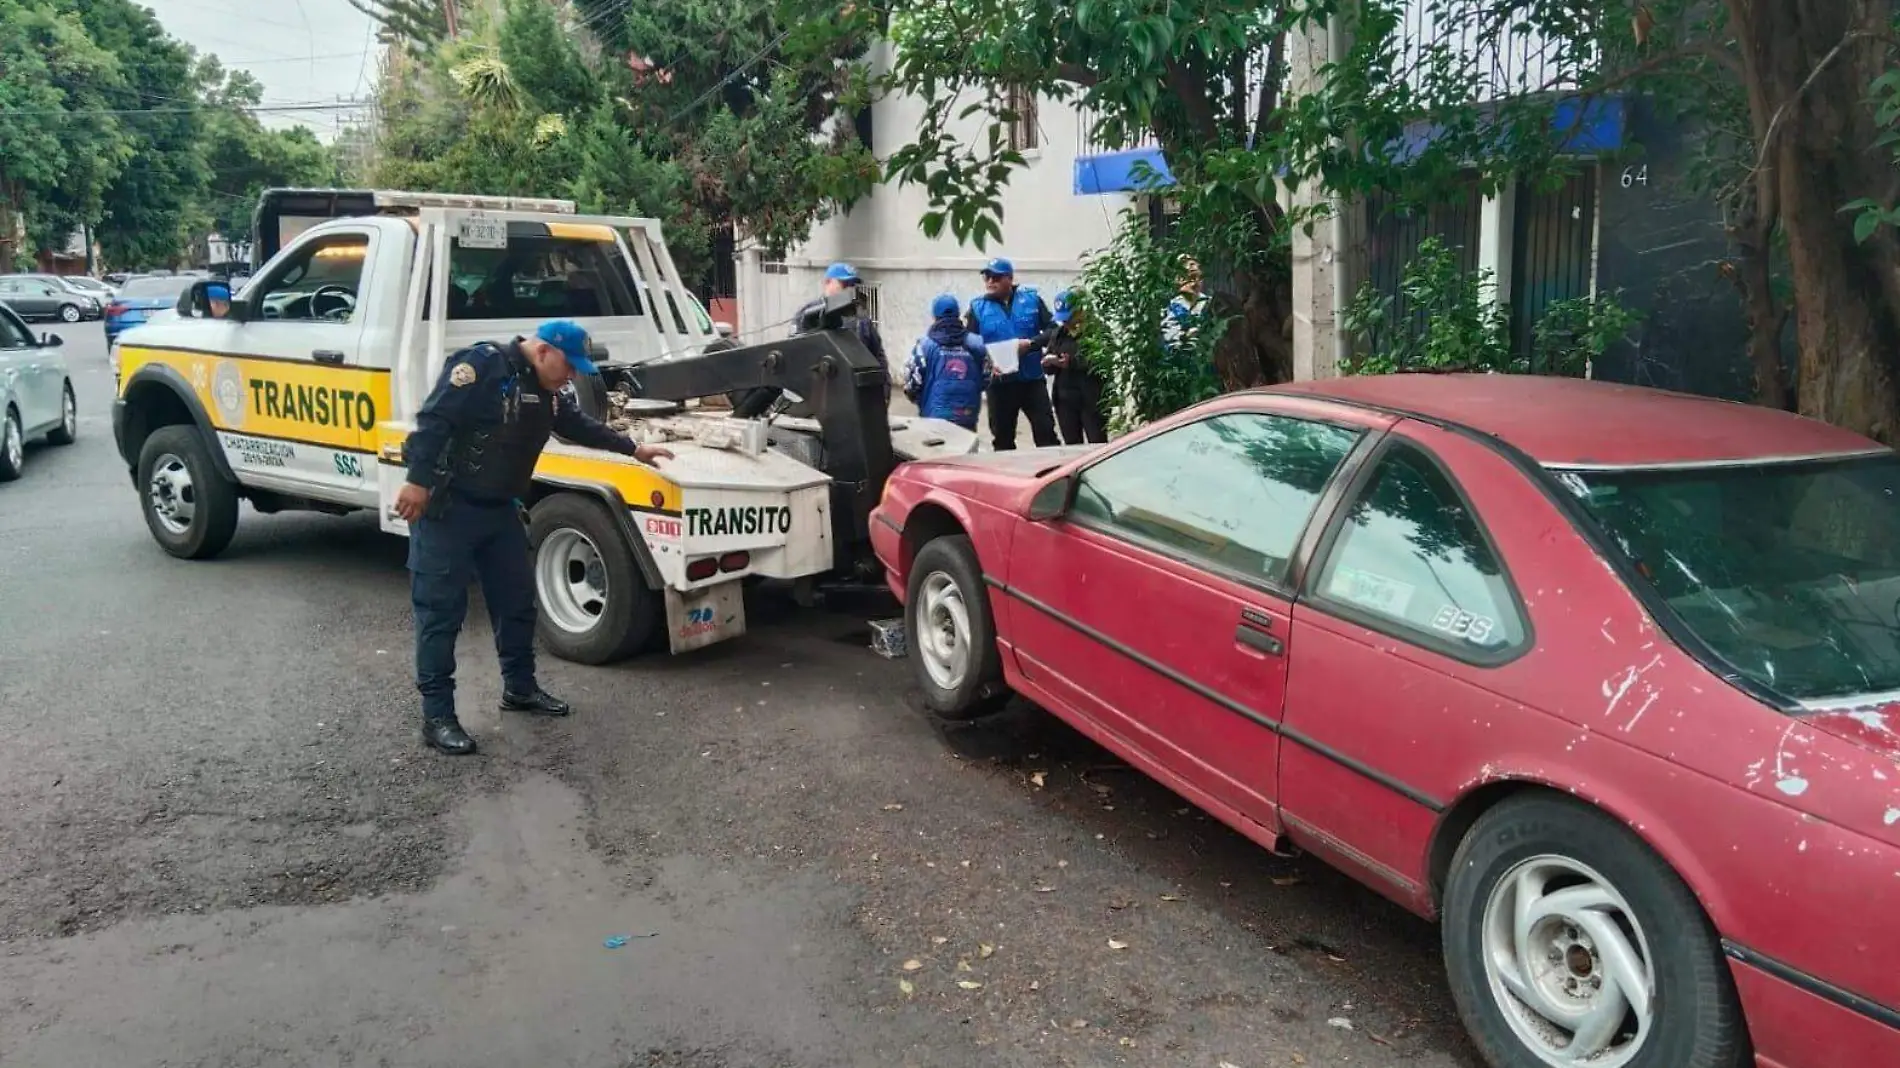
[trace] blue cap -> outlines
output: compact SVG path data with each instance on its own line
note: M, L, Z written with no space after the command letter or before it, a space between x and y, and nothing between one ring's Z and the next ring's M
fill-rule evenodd
M847 263L839 262L830 265L825 272L825 279L854 284L860 283L860 278L854 267Z
M597 374L599 370L587 354L589 336L584 328L572 320L552 320L541 325L536 332L536 338L554 346L561 351L574 372L583 375Z
M982 267L981 273L986 276L1004 276L1013 277L1014 271L1012 262L1006 258L998 257L992 259Z
M1066 324L1072 320L1077 309L1079 295L1074 288L1064 290L1057 295L1053 310L1053 318L1057 323Z
M933 318L941 318L958 315L959 309L959 303L956 297L950 294L942 294L934 298L931 308L931 314Z
M214 282L207 285L205 292L208 299L228 302L231 297L231 291L227 284L220 282Z

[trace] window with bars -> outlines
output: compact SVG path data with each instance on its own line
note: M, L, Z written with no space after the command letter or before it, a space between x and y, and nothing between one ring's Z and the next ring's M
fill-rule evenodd
M1026 152L1039 149L1041 145L1039 119L1036 94L1031 90L1020 87L1013 87L1007 90L1006 109L1011 117L1008 127L1008 147L1018 152Z

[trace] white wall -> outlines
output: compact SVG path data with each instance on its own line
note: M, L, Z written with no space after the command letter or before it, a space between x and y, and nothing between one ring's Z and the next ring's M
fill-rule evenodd
M786 255L784 274L763 274L757 249L741 248L739 268L740 331L750 338L784 335L796 307L820 293L824 268L837 259L851 263L878 292L880 328L893 361L900 362L929 323L929 305L936 295L950 291L964 303L981 292L980 266L993 256L1005 256L1014 263L1019 284L1036 286L1052 303L1055 292L1076 280L1084 254L1107 245L1127 196L1077 196L1074 192L1074 163L1082 132L1074 108L1045 99L1038 105L1041 146L1027 154L1029 165L1014 172L1002 200L1003 239L982 250L959 244L947 231L936 240L925 237L919 224L930 204L921 188L884 184L846 213L817 225L807 243ZM873 152L882 160L906 143L923 122L924 106L916 98L892 95L873 104ZM981 144L987 127L982 115L951 128L960 139ZM888 65L888 52L878 62Z

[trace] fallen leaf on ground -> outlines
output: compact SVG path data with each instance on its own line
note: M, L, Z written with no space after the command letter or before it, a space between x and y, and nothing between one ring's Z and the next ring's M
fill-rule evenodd
M1088 1026L1088 1022L1083 1019L1075 1019L1069 1025L1071 1029L1083 1029Z
M1036 788L1041 788L1045 785L1046 777L1046 772L1036 771L1029 776L1029 780Z
M1347 958L1328 953L1327 958L1331 961L1337 963L1345 963Z
M1052 893L1056 889L1053 887L1038 887L1035 892L1042 893Z
M891 812L902 811L904 807L902 804L896 803L883 805L883 811Z
M1105 784L1090 781L1088 785L1100 795L1106 796L1112 793L1112 788Z
M1217 1068L1238 1068L1238 1066L1228 1061L1222 1061L1218 1062Z
M986 959L992 956L994 952L994 946L987 944L980 944L978 952L979 958Z
M1029 985L1029 989L1032 991L1040 991L1040 985L1039 981L1032 981Z
M1109 949L1118 951L1128 948L1128 944L1114 939L1109 939L1107 943Z
M916 971L924 968L923 961L916 959L911 959L904 962L902 966L903 970L908 971Z
M947 943L949 939L945 936L932 936L930 940L933 945L943 945Z
M1184 899L1182 896L1171 894L1160 894L1160 900L1167 902L1178 902Z
M898 984L901 992L908 997L914 994L914 985L907 979L900 979Z
M1124 1036L1119 1039L1119 1044L1124 1047L1133 1047L1135 1043L1134 1039L1130 1037Z
M983 983L971 980L960 980L957 984L961 989L972 991L982 989Z
M1273 877L1271 881L1274 885L1283 887L1297 885L1303 882L1302 878L1298 876L1282 876L1280 877Z
M1350 1031L1354 1029L1350 1020L1344 1017L1333 1017L1327 1021L1330 1026L1340 1029Z
M1375 1033L1368 1032L1367 1037L1377 1044L1384 1046L1391 1046L1391 1041Z
M956 970L962 972L968 972L973 971L973 968L967 960L961 960L957 962Z

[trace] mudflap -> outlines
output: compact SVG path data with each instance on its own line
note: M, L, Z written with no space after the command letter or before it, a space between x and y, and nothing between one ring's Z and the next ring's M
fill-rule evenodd
M741 580L735 580L684 592L669 587L665 591L665 610L671 652L676 654L704 647L746 633L745 612Z

